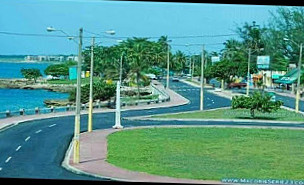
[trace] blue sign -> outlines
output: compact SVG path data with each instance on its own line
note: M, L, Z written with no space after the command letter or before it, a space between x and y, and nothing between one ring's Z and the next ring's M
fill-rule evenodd
M69 67L69 80L73 80L77 79L77 66L72 66L74 67Z
M270 56L258 56L257 59L257 68L260 69L269 69L270 60Z

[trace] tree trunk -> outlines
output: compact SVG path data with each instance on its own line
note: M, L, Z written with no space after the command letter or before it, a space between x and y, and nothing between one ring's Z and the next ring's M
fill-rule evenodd
M221 89L224 90L224 80L222 78L221 83Z
M250 113L252 118L254 118L255 117L254 110L255 109L250 109Z

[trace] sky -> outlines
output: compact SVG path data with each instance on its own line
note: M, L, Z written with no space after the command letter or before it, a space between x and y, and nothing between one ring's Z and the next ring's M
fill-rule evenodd
M269 11L275 12L278 6L262 5L244 5L222 4L192 3L154 2L116 1L90 0L0 0L0 55L31 55L74 54L78 54L78 44L64 37L53 37L43 36L39 37L29 36L22 36L1 34L1 32L33 34L52 35L64 35L60 32L47 32L46 28L50 26L56 29L61 30L70 35L78 36L81 26L84 30L84 46L90 45L90 37L93 36L90 32L97 33L105 37L96 39L96 42L107 46L115 44L120 37L153 37L149 40L154 40L163 35L167 35L171 42L173 51L180 50L194 54L199 53L201 49L201 45L190 46L186 47L185 44L206 44L205 49L208 51L218 51L224 47L221 43L230 38L238 39L237 35L219 37L177 38L185 36L205 36L235 34L235 30L237 26L241 26L246 22L251 23L253 21L262 26L266 24L271 16ZM116 34L112 36L103 33L108 30L115 30Z

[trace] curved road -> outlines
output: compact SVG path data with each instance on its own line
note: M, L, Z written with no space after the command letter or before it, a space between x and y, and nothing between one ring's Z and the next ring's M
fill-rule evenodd
M83 175L78 175L64 169L61 165L70 142L71 142L74 132L74 116L61 117L32 121L22 124L20 124L0 133L0 177L7 178L55 179L80 180L106 180ZM195 110L199 110L199 97L200 89L196 88L181 82L170 82L170 88L191 101L189 104L170 108L158 108L147 110L122 111L122 117L142 116L145 115L169 113ZM204 122L165 121L167 122L155 121L140 121L122 120L123 127L150 125L178 124L189 125L201 124L216 125L269 125L290 126L289 124L265 123L247 123L225 122L210 121ZM204 103L205 109L209 109L230 106L230 100L213 94L206 91ZM94 129L101 129L110 128L114 125L115 113L101 113L99 114L94 114ZM87 115L81 115L81 132L85 132L87 128ZM304 124L294 124L293 127L304 127Z

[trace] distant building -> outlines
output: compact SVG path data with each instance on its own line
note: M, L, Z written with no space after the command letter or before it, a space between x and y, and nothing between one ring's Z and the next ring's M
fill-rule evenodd
M33 55L29 55L24 58L25 61L40 61L38 62L45 61L52 61L56 62L71 61L76 61L78 60L78 56L70 55L71 56L59 55L38 55L40 56Z

